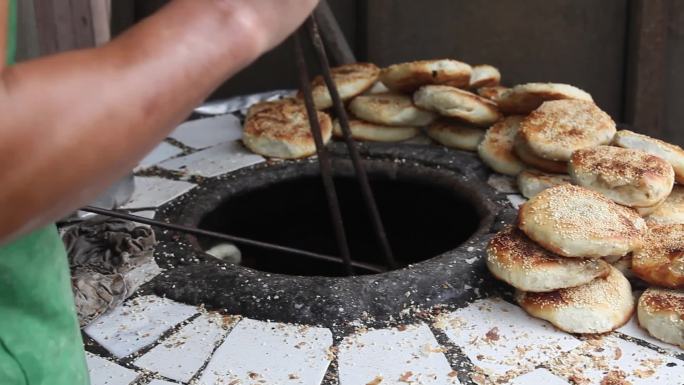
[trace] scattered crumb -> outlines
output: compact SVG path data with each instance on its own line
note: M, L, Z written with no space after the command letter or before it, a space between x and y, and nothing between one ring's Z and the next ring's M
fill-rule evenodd
M413 382L409 379L413 376L413 373L410 371L408 371L406 372L400 376L399 381L402 382L410 383Z
M620 370L612 370L605 375L600 384L601 385L632 385L632 383L626 380L626 375L624 371Z
M500 338L499 331L498 327L495 327L491 329L485 334L485 336L484 340L488 342L498 341Z
M614 356L614 360L619 360L622 356L622 350L618 347L615 348Z
M383 380L383 377L381 376L376 376L373 380L367 383L366 385L376 385L380 384Z

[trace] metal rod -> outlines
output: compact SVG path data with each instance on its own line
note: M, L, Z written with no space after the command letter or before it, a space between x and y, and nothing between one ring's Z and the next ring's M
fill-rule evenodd
M289 253L323 261L337 263L344 263L339 257L331 256L298 249L288 247L220 233L186 226L163 222L117 211L90 206L86 206L79 210L115 218L128 220L157 227L194 235L211 237L239 244L254 246L266 249ZM355 267L378 273L386 271L382 267L362 262L351 261L351 265Z
M319 165L328 205L339 251L344 262L348 275L353 275L353 270L351 262L351 257L338 199L332 175L332 168L330 159L323 140L317 112L314 105L311 86L308 71L304 57L300 35L306 33L301 27L294 36L295 44L295 58L298 69L300 85L304 98L308 118L310 125L311 132L315 142Z
M341 130L349 152L367 209L369 213L374 230L388 267L393 269L397 267L377 206L369 181L355 142L352 137L347 114L331 74L330 65L318 29L315 17L313 14L307 21L307 26L309 31L309 35L318 57L323 74L323 78L326 84L333 101L333 104L340 124Z

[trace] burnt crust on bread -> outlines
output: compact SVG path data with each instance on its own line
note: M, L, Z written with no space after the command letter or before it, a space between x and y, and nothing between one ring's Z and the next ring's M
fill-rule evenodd
M585 285L543 293L526 292L520 291L516 293L516 300L525 311L534 316L548 321L560 329L572 333L604 333L617 329L629 321L634 311L634 300L629 282L618 270L611 266L610 272L607 276L595 279Z
M601 259L564 258L543 248L531 240L521 231L513 226L509 226L495 235L488 244L487 251L487 265L494 276L521 290L537 292L544 292L586 284L596 278L608 275L610 271L610 265Z
M631 207L651 207L666 199L672 190L674 182L674 172L672 166L663 159L640 150L622 148L611 146L598 146L591 148L577 150L573 153L569 163L569 172L575 183L601 193L620 204Z
M632 264L632 270L635 275L648 283L669 288L684 288L684 224L668 224L651 226L644 237L643 247L633 253Z
M447 84L456 87L467 87L469 83L472 70L471 66L465 63L451 59L438 59L434 60L424 60L395 64L383 69L380 74L380 79L385 86L394 91L408 93L412 92L424 85L433 84Z
M540 106L545 102L553 100L574 99L583 100L593 102L591 95L584 91L576 87L567 84L555 83L528 83L515 86L509 89L500 96L497 101L503 114L528 114Z
M593 102L581 100L565 99L545 102L524 119L520 127L520 134L532 152L539 157L556 161L568 161L574 151L582 149L610 143L616 132L616 125L610 116L596 106Z
M566 184L546 189L521 206L517 222L519 228L533 240L549 250L566 257L579 257L598 258L608 256L622 256L640 247L646 227L644 220L632 210L617 204L602 195L582 187Z
M246 119L243 129L243 142L250 150L263 156L288 159L302 158L314 154L316 150L309 123L306 108L303 104L286 102L284 103L273 103L258 108ZM318 111L317 115L324 141L329 141L332 134L332 120L326 113Z

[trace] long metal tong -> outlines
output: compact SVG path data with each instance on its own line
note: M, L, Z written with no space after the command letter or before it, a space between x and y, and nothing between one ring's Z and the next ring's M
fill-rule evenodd
M185 226L158 221L118 211L88 206L81 209L83 211L136 222L193 235L211 237L239 244L244 244L288 253L304 257L343 264L348 275L354 274L354 267L377 273L387 269L376 265L352 260L333 178L332 163L323 141L317 113L314 105L309 74L302 46L302 38L308 38L314 49L321 68L324 81L332 98L334 107L362 194L364 201L387 266L391 269L397 266L373 195L363 163L356 144L352 137L347 114L334 81L325 48L314 12L294 35L295 43L295 57L299 73L300 88L303 94L312 133L316 146L320 169L340 255L336 257L221 233ZM335 41L340 38L329 32L325 37L325 41ZM347 54L339 57L351 56Z

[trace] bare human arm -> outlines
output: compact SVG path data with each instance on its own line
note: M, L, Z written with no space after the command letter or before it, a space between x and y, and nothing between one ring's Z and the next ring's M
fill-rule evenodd
M0 69L0 223L0 244L57 219L93 199L100 192L123 175L218 85L282 40L299 25L315 6L316 0L174 0L164 8L111 42L99 48L64 53ZM0 41L5 41L6 18L0 18ZM7 11L8 0L0 0L0 16Z

